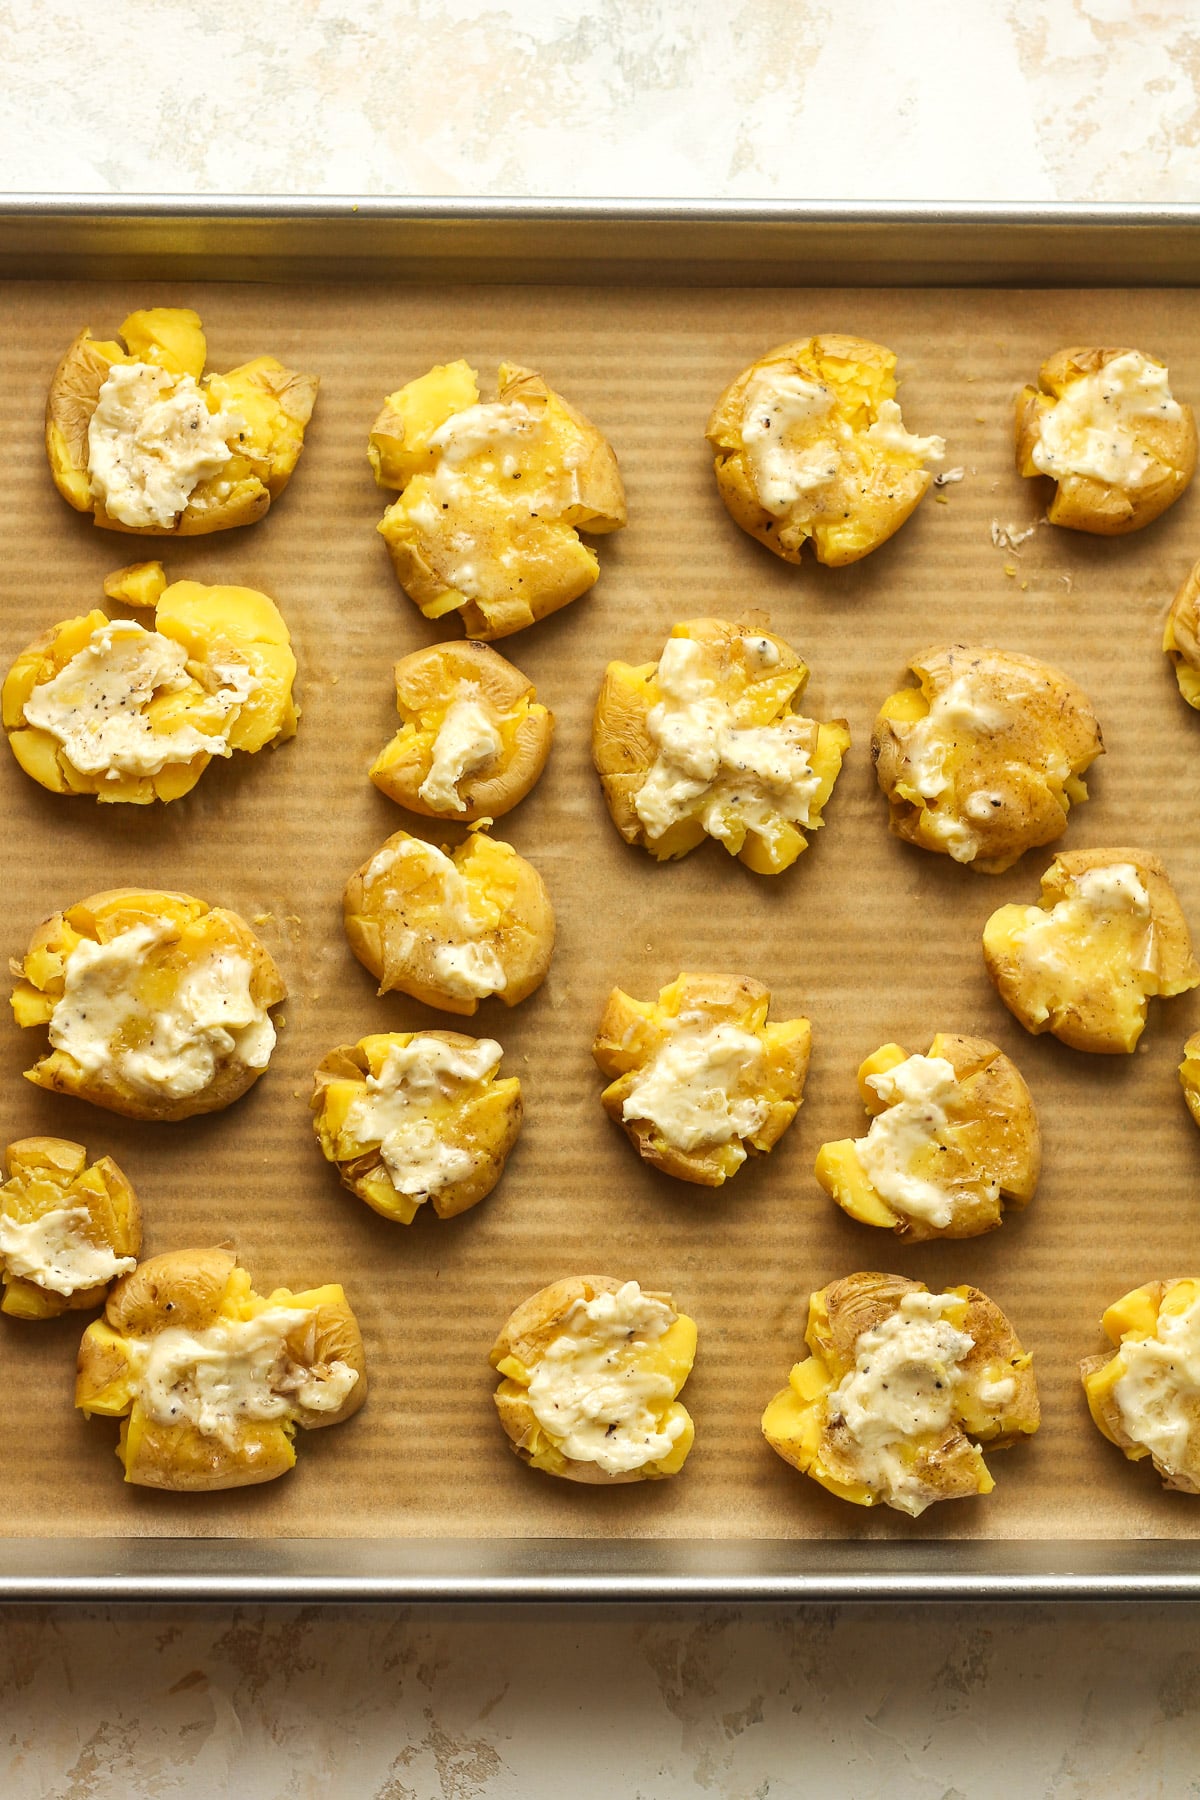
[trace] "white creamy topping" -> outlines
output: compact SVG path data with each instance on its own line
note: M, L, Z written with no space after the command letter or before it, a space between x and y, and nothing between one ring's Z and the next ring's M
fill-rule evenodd
M1097 913L1127 912L1138 918L1149 918L1150 897L1133 864L1121 863L1089 870L1073 878L1074 891L1089 908Z
M903 1455L906 1448L925 1435L940 1438L953 1419L955 1390L963 1375L962 1363L974 1347L974 1340L943 1317L949 1310L963 1306L960 1295L905 1293L897 1310L860 1335L855 1346L855 1366L827 1396L827 1415L831 1423L842 1421L852 1440L858 1478L891 1505L915 1517L920 1515L935 1497Z
M658 754L634 799L634 809L652 841L685 818L697 818L708 835L726 842L748 827L769 843L778 837L785 823L807 826L820 781L811 766L808 749L798 740L810 732L809 722L788 717L771 726L742 727L735 724L733 706L717 695L705 646L687 637L672 637L665 646L655 675L661 699L649 712L646 726Z
M959 1090L953 1065L945 1058L914 1055L896 1067L867 1077L867 1083L885 1104L886 1110L873 1118L867 1136L854 1141L859 1160L876 1193L900 1211L940 1228L950 1224L953 1212L953 1194L930 1177L913 1172L912 1164L918 1156L939 1144L941 1134L950 1123L947 1108Z
M111 516L132 527L170 529L200 482L218 474L233 456L227 440L245 424L235 413L210 413L204 395L190 374L177 375L149 364L114 364L100 390L88 432L88 470L93 492Z
M1031 907L1029 922L1016 932L1014 941L1022 946L1029 961L1061 974L1070 973L1070 966L1062 957L1063 940L1086 943L1107 925L1122 917L1141 930L1148 956L1153 952L1153 935L1150 929L1151 909L1149 895L1133 864L1121 863L1090 870L1072 878L1072 890L1068 898L1058 901L1049 911Z
M495 950L491 945L475 942L441 944L433 955L433 971L448 993L461 997L485 998L503 991L507 984L506 974Z
M179 692L190 684L186 648L175 640L132 621L115 620L93 631L87 644L50 680L34 687L24 706L25 723L54 735L72 766L82 774L103 774L114 781L125 775L148 776L201 754L226 757L232 754L224 736L205 734L184 720L175 719L167 730L156 729L148 711L157 696ZM215 700L231 721L258 683L246 664L227 660L209 664L216 685Z
M65 967L64 992L49 1020L50 1045L68 1055L87 1073L119 1074L140 1094L182 1100L210 1086L220 1067L233 1063L252 1070L266 1068L277 1035L266 1010L253 999L250 989L252 970L248 958L232 949L214 949L181 972L169 1005L152 1012L138 993L138 978L151 962L154 950L176 938L173 928L144 924L128 928L103 945L84 938L70 953Z
M453 1103L467 1085L482 1082L501 1060L502 1047L492 1039L477 1040L469 1049L455 1048L436 1038L417 1036L406 1046L391 1045L379 1074L365 1077L365 1094L350 1105L342 1129L347 1136L362 1144L377 1143L394 1190L400 1194L427 1197L472 1174L488 1154L446 1142L430 1112L440 1101Z
M532 1374L527 1397L538 1422L571 1461L594 1463L608 1474L629 1473L668 1455L687 1425L682 1415L662 1422L658 1413L673 1397L673 1385L668 1375L640 1370L637 1356L663 1336L678 1317L671 1307L644 1294L632 1280L616 1291L573 1304L560 1333L547 1347Z
M936 435L922 437L907 431L903 424L900 406L895 400L882 400L879 405L877 415L865 434L868 441L886 452L899 453L915 456L923 460L941 461L945 453L945 439Z
M221 1321L196 1333L172 1326L136 1343L137 1397L148 1418L160 1425L191 1425L203 1435L217 1438L231 1449L237 1448L238 1426L247 1421L270 1421L294 1417L299 1410L337 1412L358 1380L358 1372L342 1360L316 1366L293 1360L285 1339L307 1321L311 1330L314 1315L294 1308L273 1307L248 1320Z
M520 403L507 404L495 402L474 405L454 414L428 436L428 445L441 452L443 460L453 467L482 452L500 455L521 441L531 439L543 423L544 415Z
M495 946L478 940L487 928L471 913L469 884L451 858L438 848L419 839L404 839L398 846L385 846L372 860L364 873L367 886L385 878L398 860L417 860L428 880L440 887L439 899L445 920L456 936L435 949L430 963L434 974L448 992L461 997L485 998L503 991L508 979Z
M466 806L458 792L458 785L466 775L474 773L494 759L502 749L502 738L491 714L480 703L475 689L471 689L450 703L436 734L429 771L418 790L419 798L441 812L465 812Z
M805 495L825 485L838 474L841 458L840 446L829 436L810 444L796 445L794 433L803 433L829 418L836 404L832 389L774 365L757 372L746 387L741 437L758 502L772 514L782 514Z
M746 658L755 669L764 670L777 667L781 658L780 648L771 638L761 635L744 635L741 641Z
M136 1268L136 1257L117 1257L108 1244L96 1244L88 1234L90 1215L86 1206L54 1208L23 1224L0 1212L0 1252L9 1274L32 1282L44 1289L66 1297L105 1283Z
M927 714L913 724L902 746L909 767L904 780L925 799L936 799L951 783L944 764L949 753L964 736L969 740L992 735L1010 728L1014 721L1011 711L986 699L987 688L978 671L969 669L952 679L931 701Z
M1036 468L1058 480L1071 474L1126 488L1142 486L1154 472L1157 460L1139 447L1136 427L1139 420L1177 421L1183 412L1170 393L1167 369L1133 350L1117 357L1095 373L1071 382L1053 406L1041 414L1031 460Z
M683 1012L666 1042L639 1074L623 1103L622 1115L625 1120L644 1120L653 1124L669 1144L687 1152L723 1145L735 1145L739 1164L746 1159L739 1140L751 1138L761 1129L769 1114L767 1101L738 1091L758 1078L765 1050L759 1037L725 1021L714 1026L703 1012Z
M1126 1433L1134 1442L1147 1447L1157 1464L1168 1474L1179 1474L1187 1466L1192 1433L1200 1419L1200 1300L1196 1300L1180 1313L1159 1313L1155 1336L1122 1342L1119 1352L1125 1371L1111 1389Z

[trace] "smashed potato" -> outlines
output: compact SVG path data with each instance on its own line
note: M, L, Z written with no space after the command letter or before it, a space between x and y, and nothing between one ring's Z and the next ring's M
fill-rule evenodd
M440 644L408 654L394 666L400 729L370 769L370 780L390 798L417 814L467 821L501 817L527 795L540 776L549 753L554 727L553 713L537 702L533 684L500 654L478 642Z
M898 1044L885 1045L862 1063L857 1085L872 1122L866 1137L822 1144L815 1165L816 1180L844 1211L865 1224L889 1228L907 1242L976 1236L1001 1225L1005 1203L1022 1208L1033 1198L1041 1167L1040 1133L1032 1098L1015 1065L999 1048L985 1039L938 1033L925 1055L911 1055Z
M1155 1280L1125 1295L1103 1314L1102 1327L1117 1353L1086 1357L1079 1366L1091 1416L1101 1433L1135 1462L1149 1456L1168 1490L1200 1495L1200 1424L1195 1399L1200 1387L1200 1278Z
M119 341L95 340L86 327L68 349L53 376L47 401L45 439L54 484L70 505L106 529L151 535L199 535L253 523L264 515L286 485L298 461L317 392L318 378L289 370L272 356L259 356L224 375L204 372L208 348L198 315L189 309L153 308L131 314L119 328Z
M498 1181L521 1126L523 1109L519 1079L495 1077L503 1052L497 1041L435 1031L373 1035L328 1053L316 1070L312 1100L315 1131L324 1156L338 1167L343 1184L384 1217L407 1226L427 1202L440 1219L454 1217L486 1198Z
M118 1455L129 1484L180 1492L224 1489L271 1481L294 1467L296 1428L315 1429L343 1422L362 1406L368 1389L360 1328L339 1284L330 1284L296 1294L284 1287L260 1297L230 1251L215 1248L177 1251L150 1259L120 1280L108 1298L103 1319L87 1327L79 1351L75 1404L83 1413L121 1419Z
M476 372L462 360L437 367L390 395L371 430L368 453L378 486L400 492L379 524L400 583L426 617L439 620L457 609L470 637L493 641L524 628L579 597L599 579L599 559L578 533L609 534L626 523L625 496L614 452L598 430L532 371L508 363L499 366L497 402L480 403Z
M1200 1126L1200 1031L1188 1038L1184 1048L1184 1060L1178 1069L1186 1103L1194 1120Z
M712 1187L723 1185L751 1155L770 1152L792 1121L801 1105L811 1046L811 1029L806 1019L767 1022L770 989L749 977L683 973L652 1001L638 1001L617 988L610 994L593 1047L594 1059L610 1083L600 1098L607 1113L622 1126L644 1160L680 1180Z
M6 1155L8 1180L0 1189L0 1272L4 1289L0 1310L13 1317L32 1320L56 1317L67 1311L100 1306L111 1281L135 1268L142 1241L142 1217L134 1189L116 1163L106 1156L89 1165L85 1148L69 1140L34 1136L9 1144Z
M719 398L707 426L720 496L737 524L783 559L796 564L809 540L820 563L838 567L862 559L896 532L918 505L933 481L923 463L942 460L944 439L917 436L905 430L896 398L895 354L881 345L853 336L835 334L784 343L745 369Z
M921 685L897 691L884 702L873 731L872 748L879 785L889 800L891 832L907 841L987 873L1003 872L1028 850L1062 835L1070 807L1088 798L1082 774L1104 750L1099 725L1087 696L1067 675L1031 657L994 648L954 645L922 651L908 664Z
M344 896L345 930L354 954L380 982L379 992L400 991L442 1010L470 1017L481 999L497 996L509 1007L528 997L546 978L553 950L556 925L549 898L539 873L507 844L476 831L451 854L402 831L396 833L349 879Z
M1026 477L1047 477L1058 485L1046 515L1051 524L1101 535L1118 535L1142 529L1174 503L1191 481L1197 458L1197 429L1191 408L1175 401L1168 386L1168 371L1162 363L1133 349L1073 348L1057 352L1040 367L1037 389L1027 385L1018 397L1016 409L1016 457L1018 473Z
M70 1094L131 1118L172 1121L224 1108L245 1093L266 1069L277 1036L268 1010L286 998L286 988L268 951L238 914L183 894L128 888L96 894L49 918L36 930L22 963L14 965L13 1014L21 1027L49 1026L50 1050L25 1077L48 1091Z
M1035 906L1007 905L992 914L984 929L983 947L988 973L1006 1007L1034 1035L1049 1031L1074 1049L1106 1054L1132 1053L1144 1028L1148 997L1177 995L1200 984L1200 968L1194 959L1186 919L1160 860L1135 848L1064 852L1042 876L1040 902Z
M499 1418L517 1456L528 1465L572 1482L605 1485L660 1478L678 1473L691 1447L695 1431L689 1414L677 1398L695 1362L696 1323L676 1310L669 1295L644 1292L637 1282L595 1276L563 1279L537 1292L512 1313L492 1349L490 1362L502 1377L494 1396Z
M190 791L214 756L229 758L236 749L250 753L295 735L298 713L292 691L296 668L288 630L273 600L253 589L179 581L140 603L156 606L153 630L131 620L110 618L100 609L50 628L20 654L3 684L2 712L9 745L22 768L50 792L95 795L100 801L145 804L176 799ZM159 564L118 571L110 586L118 599L156 585L142 570L162 572Z
M674 626L658 662L635 666L618 661L608 664L593 719L593 757L610 814L625 842L642 845L659 860L682 857L710 836L757 873L775 874L791 866L807 845L806 833L819 828L851 738L844 719L821 724L794 710L808 679L808 668L784 640L752 626L700 618Z
M1164 632L1163 649L1172 663L1180 693L1190 706L1200 710L1200 562L1194 565L1175 596L1168 614Z
M858 1272L811 1295L805 1341L811 1355L794 1365L787 1385L769 1404L761 1420L764 1437L782 1458L840 1498L867 1507L882 1503L916 1518L934 1502L989 1493L994 1485L980 1446L1004 1447L1037 1430L1041 1413L1031 1361L1002 1311L975 1287L961 1286L933 1294L921 1283L886 1274Z

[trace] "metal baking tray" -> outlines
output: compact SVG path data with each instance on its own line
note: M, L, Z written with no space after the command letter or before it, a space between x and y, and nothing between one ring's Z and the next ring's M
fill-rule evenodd
M1200 285L1200 206L846 205L777 203L490 201L119 196L14 196L0 204L0 277L40 279L430 282L710 286L1190 287ZM1186 1538L1067 1541L579 1539L549 1538L17 1538L0 1540L0 1598L11 1600L346 1600L1019 1599L1200 1597L1200 1553Z

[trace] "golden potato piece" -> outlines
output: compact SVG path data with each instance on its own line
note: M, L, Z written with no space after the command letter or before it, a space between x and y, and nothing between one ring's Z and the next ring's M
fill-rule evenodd
M1194 1120L1200 1126L1200 1031L1188 1038L1184 1048L1184 1059L1179 1068L1180 1079L1184 1092L1185 1101Z
M976 1236L1001 1225L1005 1203L1022 1208L1033 1198L1041 1168L1040 1132L1030 1092L1014 1064L997 1046L981 1038L938 1033L924 1055L911 1055L898 1044L885 1045L862 1063L857 1085L872 1122L865 1137L822 1144L815 1165L816 1180L845 1212L864 1223L891 1229L907 1242Z
M989 976L1008 1009L1034 1035L1049 1031L1075 1049L1106 1054L1132 1053L1144 1028L1148 997L1177 995L1200 984L1200 968L1193 957L1187 922L1160 860L1138 849L1117 848L1061 853L1043 876L1038 906L1005 905L990 916L983 933L983 950Z
M85 1147L65 1139L33 1136L10 1144L6 1152L8 1180L0 1190L0 1273L4 1288L0 1311L18 1319L45 1319L101 1305L110 1282L135 1268L142 1237L141 1213L133 1188L116 1163L106 1156L89 1165Z
M1041 1419L1032 1362L1000 1308L976 1288L964 1285L933 1294L922 1283L880 1273L857 1273L811 1294L805 1342L811 1354L792 1368L788 1384L768 1405L762 1419L763 1436L782 1458L842 1499L867 1507L882 1503L916 1518L936 1501L989 1493L994 1485L980 1446L1003 1447L1035 1432Z
M119 1281L107 1301L104 1318L87 1327L79 1352L75 1404L84 1414L120 1418L119 1457L129 1484L173 1491L208 1491L262 1483L285 1473L295 1464L294 1431L337 1424L358 1411L368 1393L364 1353L358 1324L339 1284L294 1293L283 1287L264 1297L254 1293L249 1276L229 1251L220 1248L179 1251L149 1259Z
M214 756L228 758L236 750L252 752L295 735L298 713L292 693L296 667L288 630L273 600L256 590L179 581L158 593L153 630L129 619L112 619L98 609L49 629L24 650L11 667L2 691L3 722L11 749L22 768L52 793L92 795L104 802L151 803L176 799L190 791ZM111 584L119 596L156 585L149 578L125 568Z
M562 1279L539 1291L512 1312L491 1352L491 1364L503 1378L493 1396L501 1423L519 1459L549 1474L580 1483L606 1485L667 1477L680 1471L695 1437L692 1419L677 1398L694 1363L697 1333L694 1321L677 1311L669 1294L644 1292L636 1281L592 1276Z
M625 842L642 845L659 860L682 857L710 836L757 873L776 874L791 866L807 845L806 833L819 828L851 738L844 719L820 724L795 710L810 673L789 644L755 625L700 618L674 626L658 662L634 666L619 661L608 664L594 714L592 752L610 814Z
M1181 694L1190 706L1200 709L1200 561L1188 574L1172 602L1164 630L1163 649L1172 663Z
M400 729L370 769L370 779L390 798L417 814L470 821L499 818L525 797L540 776L549 753L554 727L553 713L537 702L533 684L507 660L484 644L470 642L435 645L409 654L394 666Z
M609 1082L600 1099L608 1115L621 1124L644 1160L680 1180L716 1188L734 1175L750 1155L770 1152L792 1121L801 1105L811 1046L811 1029L806 1019L767 1022L770 989L751 978L711 974L682 974L652 1001L638 1001L617 988L610 994L593 1047L594 1059Z
M599 579L599 560L578 532L600 535L626 524L625 497L615 455L599 431L531 371L510 363L499 366L497 401L480 405L476 374L465 361L438 366L389 396L372 429L367 452L379 486L400 491L379 524L401 585L428 619L440 619L457 609L470 637L492 641L524 628L579 597Z
M130 888L96 894L47 919L35 932L22 963L14 963L13 1013L20 1027L48 1026L51 1047L25 1078L48 1091L70 1094L131 1118L172 1121L224 1108L245 1093L266 1069L277 1035L268 1010L286 998L286 988L266 948L237 913L182 894Z
M1080 1372L1092 1418L1100 1431L1133 1462L1149 1457L1167 1489L1190 1494L1200 1493L1200 1278L1155 1280L1125 1295L1104 1313L1101 1325L1117 1352L1082 1359Z
M168 585L162 563L157 560L126 565L112 572L104 578L103 589L105 597L116 600L133 608L154 608Z
M190 310L160 308L134 313L120 327L120 341L97 341L86 327L68 349L52 377L46 409L45 442L54 483L70 505L106 529L149 535L199 535L248 524L262 517L287 484L300 455L318 387L317 377L292 372L271 356L260 356L224 375L204 374L207 346L198 316Z
M486 1198L498 1181L521 1126L523 1106L519 1079L496 1079L502 1051L496 1040L435 1032L376 1034L329 1052L316 1069L312 1102L315 1132L325 1158L337 1166L344 1185L384 1217L407 1226L427 1202L440 1219L454 1217Z
M380 982L379 992L400 991L441 1010L468 1016L475 1014L480 1000L495 996L511 1007L529 996L545 978L554 948L555 923L549 898L539 873L507 844L475 831L452 854L402 831L396 833L349 879L344 896L344 924L353 953Z
M923 462L943 458L945 446L940 436L921 438L905 430L896 398L895 355L885 347L855 336L833 334L785 343L752 364L735 379L718 400L707 427L720 496L737 524L786 561L797 563L809 540L819 562L836 567L858 561L887 540L913 512L933 482Z
M1088 798L1082 775L1104 749L1098 722L1086 694L1067 675L1029 656L989 647L953 645L922 651L908 664L921 685L900 690L886 699L874 726L872 749L879 785L889 801L891 830L896 836L987 873L1004 872L1027 850L1058 838L1065 830L1069 807Z
M1025 386L1016 403L1016 465L1020 476L1047 477L1058 485L1047 512L1049 523L1101 535L1119 535L1144 528L1170 506L1190 483L1196 464L1197 434L1192 409L1173 400L1165 364L1138 351L1124 348L1071 348L1054 353L1040 368L1037 388Z

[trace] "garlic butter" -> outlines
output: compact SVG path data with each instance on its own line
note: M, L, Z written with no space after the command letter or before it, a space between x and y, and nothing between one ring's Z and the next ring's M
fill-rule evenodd
M836 403L834 392L824 384L770 364L757 372L746 387L741 436L757 499L764 509L776 515L786 512L799 498L824 486L838 474L841 458L836 422L831 419ZM805 436L815 429L823 433L813 442L795 442L796 433ZM841 435L848 435L848 427L842 424Z
M713 1025L704 1013L681 1013L665 1044L639 1074L624 1101L621 1115L627 1121L646 1120L674 1147L688 1152L721 1145L733 1145L739 1167L746 1154L740 1141L753 1138L767 1120L770 1106L751 1091L765 1060L761 1038L728 1022Z
M451 1107L464 1090L485 1080L501 1061L502 1047L492 1039L476 1040L468 1050L429 1036L414 1036L407 1045L391 1045L378 1075L366 1075L364 1094L350 1105L341 1128L345 1137L365 1146L377 1144L395 1192L424 1199L475 1173L481 1161L488 1161L487 1146L475 1150L465 1143L451 1142L439 1127L439 1113L443 1125L452 1119Z
M136 1257L118 1257L109 1245L95 1242L89 1231L91 1220L86 1206L52 1208L23 1223L0 1211L0 1253L10 1277L19 1277L55 1294L66 1296L100 1286L136 1268Z
M948 1108L959 1092L955 1070L947 1058L912 1055L899 1065L867 1077L867 1082L887 1108L872 1120L867 1136L854 1141L859 1161L876 1193L902 1213L942 1228L950 1224L953 1214L953 1194L926 1174L913 1171L914 1162L936 1148L950 1120Z
M1118 1353L1124 1370L1111 1391L1127 1436L1147 1449L1163 1474L1179 1475L1195 1464L1193 1434L1200 1419L1200 1298L1180 1312L1159 1311L1154 1336L1122 1339Z
M1143 486L1159 467L1158 460L1139 445L1138 422L1177 422L1183 411L1170 393L1167 368L1132 350L1110 360L1094 373L1071 381L1053 404L1042 411L1030 458L1037 470L1057 480L1074 475L1126 489Z
M170 530L200 483L219 474L233 456L228 440L245 427L237 414L210 411L204 394L190 374L177 375L159 367L136 362L113 364L101 388L88 428L88 471L93 493L111 517L135 529Z
M429 771L418 790L419 797L439 812L466 812L466 805L457 789L465 777L478 771L496 758L502 749L502 738L492 715L479 701L477 690L468 689L452 701L439 725L433 745Z

